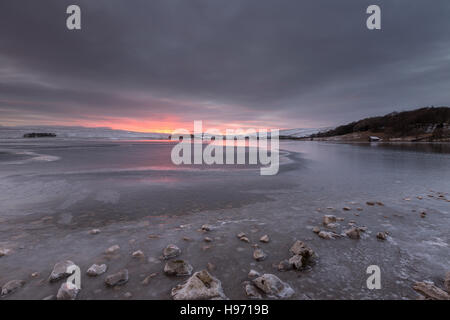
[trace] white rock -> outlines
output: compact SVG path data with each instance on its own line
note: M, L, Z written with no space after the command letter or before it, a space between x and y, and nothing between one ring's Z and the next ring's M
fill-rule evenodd
M334 238L339 236L335 233L334 232L320 231L318 234L319 237L323 239L336 239Z
M133 251L132 256L134 258L143 258L145 256L142 250L138 250L134 252Z
M67 261L63 261L56 264L55 265L49 277L49 281L53 282L61 279L67 277L72 274L72 273L68 271L79 267L75 265L75 263L69 260L65 260Z
M208 224L204 224L203 226L202 224L201 230L206 231L210 231L212 230L212 226Z
M248 243L251 241L247 238L249 237L244 236L240 238L239 239L244 242Z
M104 252L107 254L113 254L117 253L120 249L120 246L118 245L114 245L110 247Z
M171 294L174 300L196 300L219 299L227 299L224 293L222 288L221 283L218 279L210 275L206 270L202 270L193 274L185 283L179 285L172 289Z
M253 284L262 291L269 296L272 296L280 298L288 298L294 295L294 291L291 286L281 280L276 276L272 274L265 274L253 280Z
M260 242L267 243L271 240L270 239L268 235L266 235L262 236L259 240Z
M98 264L94 264L86 271L87 275L92 277L100 275L106 272L107 270L107 266L106 264L96 265Z
M4 248L0 248L0 257L2 257L8 255L12 252L10 249Z

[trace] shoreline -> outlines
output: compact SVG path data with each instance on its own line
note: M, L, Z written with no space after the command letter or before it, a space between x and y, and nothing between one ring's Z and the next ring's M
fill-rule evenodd
M403 263L402 259L411 254L405 251L409 242L417 242L417 235L400 232L399 228L412 231L410 223L427 223L428 219L439 220L442 213L428 209L426 217L421 217L420 210L408 218L408 226L404 226L407 210L399 210L389 204L375 200L364 203L349 200L339 203L328 202L321 207L307 210L310 214L290 217L284 213L281 224L265 214L254 215L253 212L272 212L281 202L296 203L295 198L284 196L274 202L254 204L242 207L199 212L181 216L158 216L130 221L118 222L96 229L84 227L74 229L58 225L58 219L48 216L16 226L14 238L7 247L12 251L0 258L3 265L1 283L18 278L25 281L24 285L1 299L55 299L58 289L65 281L49 282L48 277L55 263L68 260L81 267L82 289L76 298L83 299L171 299L171 290L186 281L194 272L205 270L220 281L226 296L232 299L248 299L245 288L252 279L247 274L252 270L262 274L273 274L291 287L295 292L289 299L415 299L419 297L412 288L414 283L430 279L429 275L443 273L445 266L431 268L432 260L417 266L416 259L411 257L413 263ZM280 264L291 258L290 248L299 239L315 252L315 257L299 270L292 269L280 270ZM365 269L371 262L371 256L383 257L383 292L364 289ZM192 272L185 276L170 276L164 270L168 261L181 259L192 266ZM126 284L110 287L105 284L106 278L124 269L128 269L129 279ZM437 201L449 196L439 192L432 198L423 195L412 200L402 199L406 206L418 208L422 201ZM86 272L92 264L107 264L107 272L96 277L86 276ZM163 259L163 249L171 244L180 248L181 253L172 259ZM429 250L438 248L443 255L447 244L438 242L429 242ZM356 239L346 233L354 227L363 228ZM255 249L261 249L265 256L262 260L255 259ZM26 262L32 255L46 258L34 263ZM288 212L294 213L305 210L294 206ZM386 239L378 239L378 232L386 232ZM443 285L438 279L432 278L438 287ZM325 217L330 217L334 221L324 224ZM269 239L266 243L260 240L267 235ZM291 225L302 226L294 231ZM258 291L264 299L270 298ZM245 233L245 240L239 233ZM3 221L4 228L9 223Z

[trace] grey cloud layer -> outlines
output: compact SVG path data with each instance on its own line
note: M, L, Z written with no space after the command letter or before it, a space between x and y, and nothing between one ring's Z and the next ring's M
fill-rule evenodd
M327 125L408 107L449 104L450 93L450 2L446 0L392 0L386 1L336 0L139 0L53 1L3 0L0 5L0 119L34 115L41 119L48 115L64 117L100 117L106 113L116 117L150 117L165 113L177 113L188 119L211 119L234 122L271 119L283 127L307 126L306 120L319 125ZM82 31L72 32L65 29L65 8L74 2L82 7ZM382 9L382 31L368 31L365 27L365 10L369 4L379 4Z

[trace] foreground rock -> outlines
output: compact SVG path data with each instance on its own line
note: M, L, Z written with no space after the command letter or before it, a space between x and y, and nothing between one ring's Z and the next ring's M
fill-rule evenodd
M25 283L25 281L21 280L12 280L8 282L2 287L1 294L1 296L4 296L9 294L17 290L22 287Z
M180 255L182 250L175 245L173 244L169 244L163 251L163 257L164 259L168 259L176 257Z
M435 300L450 300L450 296L448 293L441 289L437 287L433 284L428 282L416 282L413 287L413 289L424 296L425 298Z
M263 243L268 243L270 240L269 236L267 235L262 236L259 240L259 241Z
M183 260L173 260L167 262L164 268L164 272L168 275L173 276L187 276L192 274L193 268L191 265Z
M172 289L171 294L174 300L208 300L227 299L224 293L222 288L221 283L218 279L210 275L207 270L203 270L195 273L184 283L179 285Z
M253 280L253 284L267 295L270 297L287 298L291 297L295 293L293 289L286 283L281 280L276 276L272 274L265 274Z
M124 284L128 282L129 278L128 271L127 269L124 269L114 274L108 276L105 280L105 284L109 286L119 286Z
M64 282L58 291L57 296L56 295L57 300L75 300L80 290L81 289L78 289L76 285L70 282Z
M75 264L75 263L69 260L65 260L67 261L63 261L56 264L55 265L49 277L49 282L54 282L67 277L73 274L69 271L79 267Z
M92 277L101 275L107 271L107 265L105 264L100 265L94 264L86 271L87 275Z

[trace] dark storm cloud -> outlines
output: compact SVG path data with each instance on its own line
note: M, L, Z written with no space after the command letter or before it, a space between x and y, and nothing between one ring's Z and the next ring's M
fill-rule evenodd
M0 124L7 124L5 120L33 115L42 122L46 115L60 118L113 116L130 118L153 117L164 114L178 114L186 120L205 119L227 122L259 121L276 123L282 127L298 127L308 125L330 125L364 116L382 114L393 110L419 106L448 104L450 96L450 2L446 0L391 0L387 1L343 0L159 0L33 1L3 0L0 5ZM78 4L82 10L82 31L68 31L65 26L65 9L70 4ZM366 9L372 3L382 7L382 31L370 31L365 28Z

